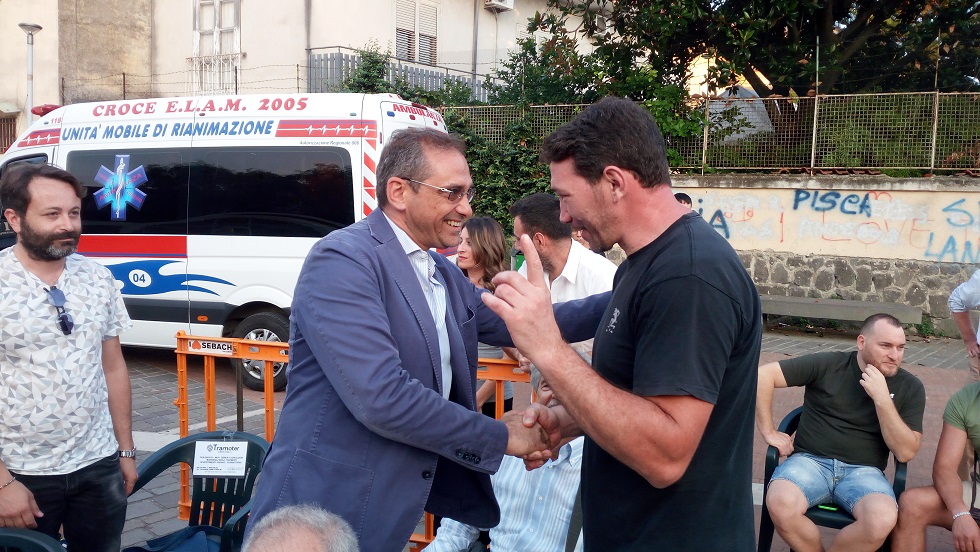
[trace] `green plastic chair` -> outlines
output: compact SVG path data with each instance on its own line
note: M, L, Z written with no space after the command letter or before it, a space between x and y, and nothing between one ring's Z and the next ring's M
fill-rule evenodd
M0 550L25 552L64 552L64 549L59 541L43 533L31 529L13 528L0 528Z
M189 526L210 525L222 529L220 552L229 552L238 549L241 545L248 514L250 510L253 487L270 445L263 438L249 433L233 431L215 431L192 435L169 444L151 455L138 466L138 477L133 490L133 495L155 477L178 463L186 463L193 469L196 445L200 441L244 441L248 442L245 476L241 478L225 477L191 477L191 501Z
M774 531L774 526L766 504L768 485L779 462L780 456L777 447L769 446L766 455L763 503L761 512L760 531L757 552L770 552ZM855 521L853 517L843 509L833 504L822 504L810 508L805 514L810 519L817 525L830 528L841 529L849 525ZM792 435L797 430L802 412L802 405L790 412L779 424L778 431ZM896 498L904 491L906 484L907 463L894 461L896 466L893 488ZM890 552L890 536L879 550L881 552Z

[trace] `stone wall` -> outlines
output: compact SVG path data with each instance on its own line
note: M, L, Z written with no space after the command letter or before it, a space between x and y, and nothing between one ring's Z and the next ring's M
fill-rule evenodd
M694 200L694 208L735 248L762 294L904 303L922 309L925 321L947 335L958 336L947 305L949 293L980 267L980 180L958 177L896 179L885 176L838 176L710 175L674 177L674 188L688 193Z
M956 263L942 263L897 259L899 260L820 256L756 250L739 252L739 256L754 280L760 293L781 296L824 298L900 303L920 308L926 317L930 318L937 329L948 335L957 336L958 332L950 317L947 301L950 292L971 276L976 269L975 265Z

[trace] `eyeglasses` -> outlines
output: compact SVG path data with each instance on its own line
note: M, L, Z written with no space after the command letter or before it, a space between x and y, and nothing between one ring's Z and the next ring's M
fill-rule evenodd
M400 177L404 180L423 185L441 192L446 193L450 202L457 203L464 195L468 202L472 202L476 193L475 187L471 187L465 191L461 188L458 187L449 189L428 184L420 181L405 177Z
M53 286L49 289L46 289L48 296L48 300L51 305L55 307L58 314L58 324L61 331L66 335L71 334L74 324L72 317L66 311L64 307L66 302L66 298L62 290Z

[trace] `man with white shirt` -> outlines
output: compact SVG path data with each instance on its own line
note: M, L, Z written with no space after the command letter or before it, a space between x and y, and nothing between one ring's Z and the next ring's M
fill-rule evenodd
M980 379L980 345L978 345L978 333L970 318L970 311L980 309L980 269L973 274L971 278L957 287L949 296L948 303L953 318L959 330L966 349L971 375L971 382Z
M514 235L519 236L525 234L529 236L541 260L553 303L578 299L611 290L617 266L603 256L592 252L573 239L571 226L560 221L559 198L548 193L537 193L522 198L513 204L509 212L514 218ZM592 339L570 344L589 361L592 353ZM526 277L526 266L522 266L519 272Z
M573 542L567 542L569 535L569 522L580 481L584 437L578 437L559 447L557 457L550 460L540 469L527 471L522 460L515 457L504 457L497 473L491 476L494 493L500 506L501 516L500 524L489 530L490 551L556 552L567 550L582 552L581 523L577 524L572 536ZM448 518L443 518L434 541L426 547L426 552L461 552L484 548L478 541L480 529ZM550 405L557 404L548 385L537 370L532 370L531 378L538 400Z

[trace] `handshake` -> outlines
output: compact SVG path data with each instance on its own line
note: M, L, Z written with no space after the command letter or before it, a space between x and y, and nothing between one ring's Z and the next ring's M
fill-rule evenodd
M533 464L540 465L552 456L551 451L558 448L562 441L561 429L558 416L556 412L540 403L534 403L523 412L512 411L505 413L501 420L508 428L508 439L506 454L524 458L530 469Z
M581 434L556 397L553 389L537 370L532 368L530 360L520 353L518 357L520 368L531 374L531 382L536 394L536 401L522 413L513 411L504 414L501 419L508 428L508 442L506 454L523 458L528 471L541 466L549 459L557 457L557 450L564 443ZM592 359L587 354L576 351L585 362L590 363Z

